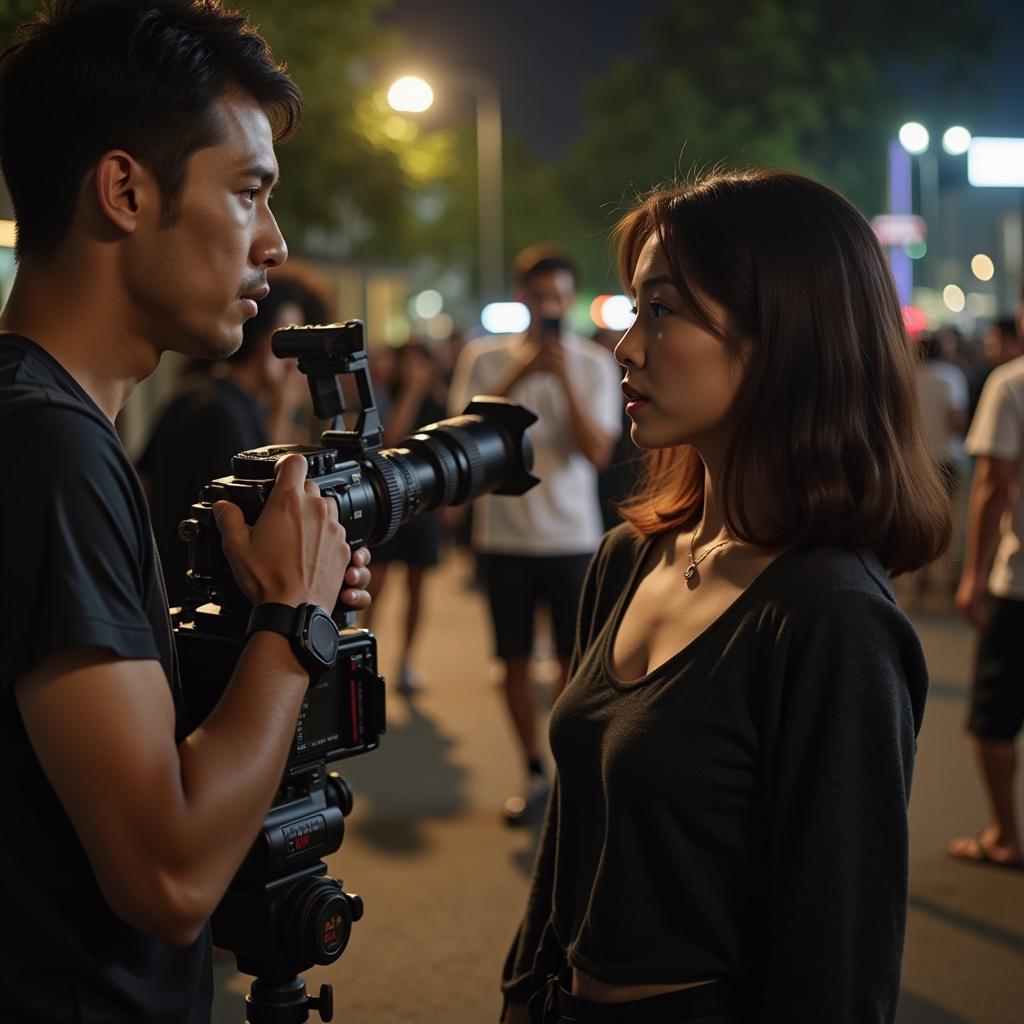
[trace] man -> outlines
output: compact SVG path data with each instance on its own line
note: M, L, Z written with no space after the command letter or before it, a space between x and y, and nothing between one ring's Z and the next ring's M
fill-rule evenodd
M967 452L977 457L969 502L964 567L955 602L970 623L980 630L968 723L988 805L989 821L977 834L952 840L947 850L956 857L1019 869L1024 859L1015 806L1016 739L1024 722L1024 649L1020 641L1024 623L1024 358L1016 358L994 369L985 384L966 442ZM1019 325L1024 333L1024 294Z
M576 299L577 269L564 253L551 246L533 246L519 255L514 266L518 299L528 307L531 321L526 332L471 344L461 354L450 391L450 412L460 413L474 393L506 396L538 414L538 422L528 431L534 448L534 473L542 482L522 497L486 496L474 506L473 547L480 554L492 618L497 656L503 662L506 702L526 766L525 786L504 804L505 820L513 826L528 823L542 810L550 788L542 764L529 671L535 607L539 600L549 605L560 669L554 696L564 687L574 640L577 605L587 565L603 534L596 475L608 462L619 430L622 400L618 369L611 355L594 342L574 336L564 322Z
M324 303L300 280L289 275L289 267L269 275L270 294L259 303L259 312L244 323L241 347L226 360L195 366L186 375L179 393L169 402L156 423L137 465L152 509L153 528L171 606L196 595L186 581L187 549L178 536L178 526L205 483L229 473L233 454L272 443L281 444L305 440L296 435L295 415L308 394L306 379L298 370L296 361L278 359L271 350L273 331L289 324L330 323Z
M300 660L301 639L261 628L252 634L220 702L203 725L189 734L183 717L165 601L142 491L111 424L133 388L170 348L206 360L231 354L266 291L266 274L288 255L267 200L278 173L273 141L286 137L301 115L301 97L244 19L211 0L57 0L30 21L0 59L0 160L17 216L19 268L0 334L0 441L7 483L0 518L0 1017L17 1022L209 1022L212 990L207 920L250 846L278 787L309 677ZM252 604L332 606L337 598L366 607L364 555L350 556L336 512L307 481L303 459L281 459L271 498L254 529L226 502L215 507L227 559Z
M967 416L968 427L973 420L983 387L993 369L1024 354L1024 347L1018 331L1017 320L1013 317L1001 317L990 324L984 336L983 349L985 360L968 378L969 392Z

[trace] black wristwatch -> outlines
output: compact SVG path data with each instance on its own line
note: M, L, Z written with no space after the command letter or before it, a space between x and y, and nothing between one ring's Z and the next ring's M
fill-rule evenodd
M288 639L297 658L313 677L333 667L336 659L339 641L338 627L329 614L317 605L303 603L296 607L280 603L267 602L253 607L246 634L246 641L255 631L268 630L280 633Z

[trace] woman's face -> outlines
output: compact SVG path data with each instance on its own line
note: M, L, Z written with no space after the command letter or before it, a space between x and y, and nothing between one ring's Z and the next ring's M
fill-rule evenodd
M640 252L631 287L637 311L636 319L615 348L615 357L627 372L623 383L633 442L643 449L657 449L689 444L701 447L722 443L729 432L728 416L742 377L742 362L732 354L723 342L692 318L671 280L671 275L656 235L651 235ZM714 322L725 324L725 309L701 296Z

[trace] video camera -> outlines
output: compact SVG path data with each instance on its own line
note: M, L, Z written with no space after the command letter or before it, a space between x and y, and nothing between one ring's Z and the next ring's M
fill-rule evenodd
M279 358L295 358L308 380L316 416L335 423L316 446L269 446L241 453L232 458L232 475L208 483L178 531L189 546L189 580L199 597L185 603L174 623L185 700L192 728L204 721L226 687L242 650L251 606L235 582L225 558L212 510L216 501L227 500L240 507L248 524L255 523L272 489L276 459L291 453L302 454L322 495L334 499L351 548L380 543L392 537L403 523L428 510L464 503L486 493L520 495L538 482L530 473L533 450L525 431L537 418L522 406L499 398L475 397L461 415L425 426L391 449L382 449L382 431L369 373L361 321L323 327L291 327L275 332L271 348ZM354 628L355 612L340 604L331 612L340 634L335 667L311 679L279 789L258 837L212 918L214 943L235 953L239 971L256 976L247 999L247 1020L259 1024L307 1021L310 1008L328 1022L333 1014L330 986L322 986L319 998L308 997L299 973L316 964L331 964L345 949L353 923L362 916L362 901L328 876L322 858L340 848L353 799L348 785L326 764L376 749L386 728L384 681L377 671L376 639L369 630ZM353 429L342 429L345 412L357 413Z

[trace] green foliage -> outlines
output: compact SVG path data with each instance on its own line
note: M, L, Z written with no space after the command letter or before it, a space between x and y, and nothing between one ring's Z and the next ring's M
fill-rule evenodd
M406 255L415 233L410 208L418 186L451 172L452 139L445 134L422 135L413 121L389 111L377 81L364 82L364 67L386 55L392 42L375 20L383 0L348 0L345 4L251 0L245 7L272 47L276 59L284 62L305 96L305 112L298 134L279 150L282 182L275 195L275 208L285 233L297 241L315 228L325 247L341 256L401 261Z
M410 121L408 133L389 138L378 129L387 116L377 81L366 81L365 68L387 55L394 41L378 24L377 16L384 0L347 0L343 3L278 0L251 0L241 5L271 45L276 60L285 64L304 95L305 112L298 133L278 150L282 180L275 192L274 209L293 250L301 252L314 234L319 247L338 257L405 261L416 238L415 218L409 213L419 186L451 172L453 142L450 134L422 135ZM39 0L0 0L0 37L7 41L15 26L40 8Z
M580 217L603 209L609 221L651 187L681 179L716 166L765 166L797 170L833 184L869 214L883 208L887 141L912 111L907 87L912 77L967 86L992 44L993 27L976 0L952 0L939 6L928 0L862 0L855 4L823 3L819 0L716 0L715 4L678 0L654 16L647 25L645 55L621 59L590 91L590 127L561 167L562 192ZM608 263L591 250L591 269Z

